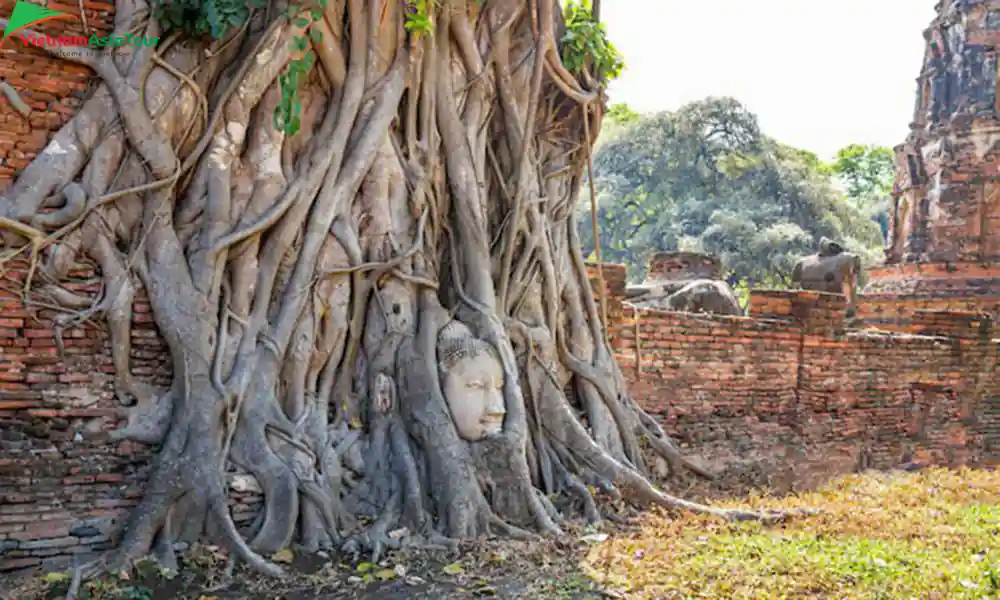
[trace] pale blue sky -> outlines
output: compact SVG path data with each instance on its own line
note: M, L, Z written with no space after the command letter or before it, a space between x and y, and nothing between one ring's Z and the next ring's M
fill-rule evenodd
M924 49L922 33L933 17L935 0L603 0L602 16L613 42L626 58L627 71L610 87L611 102L625 102L639 111L670 110L707 96L735 96L759 116L764 133L829 159L839 147L855 142L894 146L904 139L913 113L916 84Z

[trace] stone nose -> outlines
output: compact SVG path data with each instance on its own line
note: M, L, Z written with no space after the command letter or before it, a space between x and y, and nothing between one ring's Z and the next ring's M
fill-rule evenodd
M487 413L491 415L502 415L506 413L502 390L496 389L487 392Z

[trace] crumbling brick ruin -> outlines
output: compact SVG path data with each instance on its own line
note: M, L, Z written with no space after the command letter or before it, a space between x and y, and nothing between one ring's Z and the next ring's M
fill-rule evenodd
M610 337L634 395L683 443L685 453L723 471L723 479L787 488L807 487L832 476L861 469L921 464L990 466L1000 463L1000 384L996 378L1000 293L1000 188L990 179L1000 163L995 105L993 38L1000 37L1000 2L953 2L929 31L929 48L912 140L898 151L901 163L888 264L870 273L871 282L859 305L860 325L846 326L843 296L803 291L754 291L747 316L704 315L633 308L625 302L625 268L604 266ZM115 395L110 350L102 324L86 321L60 330L51 309L20 299L27 263L5 263L0 284L0 574L35 567L58 568L112 546L120 519L140 498L153 449L133 442L109 442L106 433L125 424ZM36 111L27 122L6 103L0 104L0 120L4 125L0 179L7 182L73 111L88 74L10 41L1 50L0 73ZM141 292L136 297L133 317L131 371L136 377L162 386L171 381L169 359ZM252 478L235 475L230 502L237 523L252 520L259 506ZM85 1L89 28L108 29L111 6ZM97 293L89 266L75 271L72 291ZM967 26L963 33L956 33L952 10L965 11ZM53 9L78 14L78 6L48 4ZM11 11L13 1L1 0L0 11ZM942 70L946 57L958 66Z
M908 465L986 466L1000 464L1000 383L996 378L1000 331L993 319L980 313L914 310L910 319L888 332L868 325L847 329L844 296L808 291L753 291L747 317L636 309L624 302L625 271L623 266L605 265L604 272L612 344L638 402L659 415L669 433L685 445L688 453L701 457L730 481L763 484L780 489L808 487L837 475L867 468L889 469Z
M1000 39L1000 4L992 1L947 0L939 5L939 14L924 33L927 43L923 67L919 76L915 110L911 131L904 143L896 147L896 173L885 266L871 272L863 315L887 324L906 317L918 308L977 310L1000 316L1000 182L996 178L1000 161L1000 121L998 117L996 44Z

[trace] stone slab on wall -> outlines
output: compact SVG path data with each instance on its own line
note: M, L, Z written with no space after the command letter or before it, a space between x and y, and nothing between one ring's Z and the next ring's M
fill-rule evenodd
M918 263L891 265L885 265L868 270L867 275L871 281L865 289L865 295L876 298L889 298L942 299L946 298L967 299L971 297L990 296L995 297L1000 296L1000 264L985 262L960 262L956 263Z
M990 315L995 319L1000 319L1000 296L970 296L963 298L889 298L865 296L860 299L857 315L863 322L886 330L906 332L911 330L914 317L919 311L971 312Z

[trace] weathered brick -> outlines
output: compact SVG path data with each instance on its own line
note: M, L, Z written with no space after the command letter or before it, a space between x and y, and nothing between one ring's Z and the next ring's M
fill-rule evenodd
M24 569L36 566L41 564L41 559L36 557L22 557L24 558L0 559L0 572Z
M20 543L20 550L28 550L56 548L66 548L79 545L79 539L74 537L65 537L46 539L39 539Z
M28 541L53 538L58 538L68 536L70 525L70 521L40 521L25 525L23 530L11 534L10 538L26 542Z
M67 373L59 376L58 381L65 383L84 383L89 382L93 379L91 375L86 373Z
M91 475L79 475L77 476L67 477L62 480L62 483L66 485L74 485L92 483L96 480L95 476Z
M54 374L34 371L35 372L28 372L25 378L26 383L32 384L35 383L54 383L59 381L59 376Z

